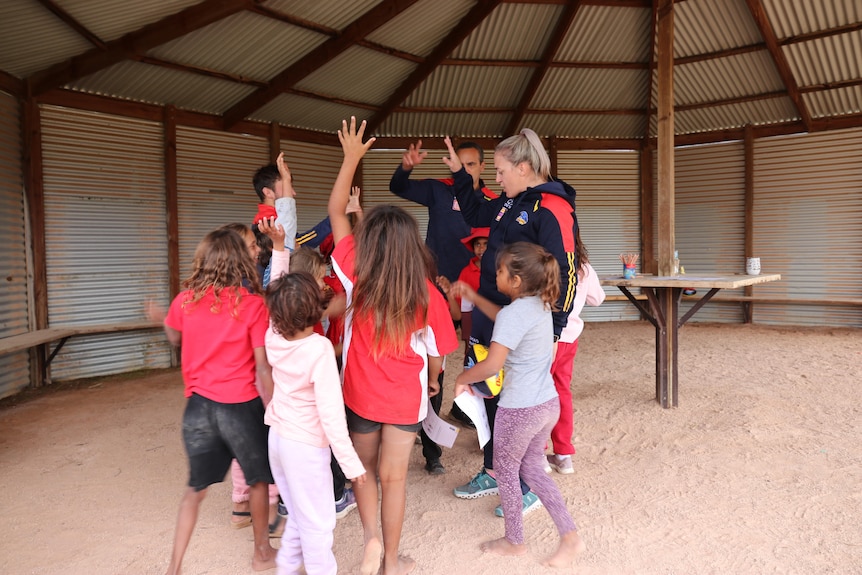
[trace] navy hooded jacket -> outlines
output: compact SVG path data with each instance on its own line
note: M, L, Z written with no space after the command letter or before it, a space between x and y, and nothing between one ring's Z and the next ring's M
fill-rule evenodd
M561 295L557 303L560 310L553 313L554 335L559 336L566 324L575 299L578 267L576 245L578 225L575 209L575 189L560 180L554 180L526 190L514 198L501 197L487 202L476 200L472 193L472 178L463 168L453 175L454 183L453 189L461 207L461 213L467 223L473 227L491 227L488 244L481 267L480 287L478 293L497 305L507 305L510 299L496 289L496 255L504 245L522 241L541 245L559 262ZM480 343L489 344L494 323L474 308L472 336Z

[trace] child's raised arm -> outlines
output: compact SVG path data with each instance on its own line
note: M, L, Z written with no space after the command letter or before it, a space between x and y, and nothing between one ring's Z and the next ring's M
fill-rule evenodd
M502 308L474 291L472 287L462 281L456 281L450 288L449 293L456 297L460 297L472 302L481 312L494 322L498 313Z
M284 159L284 154L282 151L278 156L276 162L282 184L282 188L284 193L282 197L276 199L276 207L278 218L278 223L284 227L285 235L282 241L285 247L292 252L295 248L297 225L295 196L296 194L292 184L292 176L288 167Z
M333 187L328 206L328 211L333 233L333 240L336 245L345 237L351 233L352 229L349 217L345 212L350 197L352 181L358 165L364 155L373 144L376 138L369 138L364 144L362 140L367 122L362 121L357 130L356 123L356 118L352 116L349 125L345 119L342 123L342 129L338 131L338 136L341 143L344 155L343 162Z

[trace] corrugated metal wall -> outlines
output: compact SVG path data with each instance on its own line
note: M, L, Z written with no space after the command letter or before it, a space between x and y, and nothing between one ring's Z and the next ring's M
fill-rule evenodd
M195 249L200 240L211 230L225 224L236 222L250 225L257 210L258 199L252 183L254 172L269 161L269 144L266 139L254 136L213 131L179 126L177 130L177 162L180 277L182 282L190 274Z
M294 187L296 191L298 231L308 230L327 217L328 200L342 161L343 155L340 147L326 146L281 140L281 150L285 152L285 157L294 179ZM364 205L368 205L367 198L362 200Z
M862 284L859 280L858 267L862 257L862 129L850 130L756 140L754 146L755 165L754 170L754 256L760 257L763 273L781 273L783 280L758 286L758 295L787 298L823 299L862 298ZM787 306L757 304L754 310L754 321L758 323L801 325L862 326L862 308L804 305Z
M0 337L10 336L28 332L29 325L29 306L25 210L21 157L21 108L16 97L0 91L0 285ZM29 384L29 355L26 350L18 353L0 355L0 398L13 394Z
M675 152L675 217L676 245L682 265L688 275L711 276L718 272L724 274L744 272L744 196L745 192L744 171L744 147L742 141L719 144L679 148ZM743 321L741 304L735 303L719 303L714 301L701 308L691 321L739 323ZM683 297L679 313L684 314L691 307L694 298ZM723 292L719 295L742 294L742 290Z
M46 250L49 326L94 324L144 319L144 303L148 298L163 299L168 289L163 153L163 131L160 124L110 115L44 105L42 109ZM150 331L76 337L69 341L51 365L54 379L73 379L170 365L169 347L162 333Z
M600 276L621 275L621 264L619 258L620 252L638 252L640 244L640 186L639 153L635 151L564 151L557 154L558 176L576 189L576 208L582 240L589 251L591 264ZM638 320L641 315L628 301L611 302L607 301L597 308L585 307L580 317L587 321ZM604 288L609 295L623 295L616 287Z

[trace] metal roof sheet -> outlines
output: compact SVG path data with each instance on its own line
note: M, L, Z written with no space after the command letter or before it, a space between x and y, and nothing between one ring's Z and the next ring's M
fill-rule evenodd
M862 70L862 29L853 32L820 38L809 41L791 44L782 48L799 86L806 86L831 83L844 80L851 80L859 77Z
M421 0L367 36L367 40L410 54L426 57L472 7L474 3L470 0ZM422 22L421 26L410 25L413 22Z
M682 57L711 53L756 44L762 41L759 30L744 0L711 0L707 2L701 1L692 1L679 3L674 6L674 57Z
M291 15L296 17L319 25L341 31L358 18L380 3L382 0L267 0L263 5L278 12Z
M0 69L16 77L26 77L57 62L92 48L91 44L68 27L42 6L35 2L18 2L6 1L0 3ZM40 41L36 39L50 39L50 41Z
M798 120L799 115L793 102L787 96L775 98L688 110L676 111L674 117L675 134L686 134L744 127L747 123L754 126L787 122Z
M267 81L327 39L326 35L249 12L241 12L148 51L148 55L172 62L194 66L261 81Z
M339 128L342 120L356 115L358 121L367 120L372 116L371 112L342 104L315 99L292 94L284 94L279 96L253 114L252 119L260 121L281 123L287 126L329 133Z
M534 114L526 114L518 129L528 127L540 134L553 135L562 138L606 138L617 139L642 138L645 128L645 117L632 115L606 115L586 114L576 115Z
M862 113L862 86L857 85L814 93L803 94L803 99L812 117L828 117L849 114L857 114Z
M559 6L535 4L504 4L498 6L453 52L452 58L492 60L539 60L547 43L548 37L561 10ZM533 33L523 33L528 29Z
M572 26L563 41L555 57L556 62L649 62L651 10L647 8L628 8L616 6L582 6L577 13Z
M744 53L726 57L699 61L674 67L674 100L677 105L716 101L779 91L784 90L784 85L768 51L762 50L756 52Z
M563 108L572 109L646 109L646 98L649 74L646 69L568 68L551 68L545 77L530 105L532 109L548 108L553 109Z
M504 131L509 120L507 114L481 113L450 113L401 114L396 112L388 118L378 131L381 136L401 136L417 138L443 137L449 135L456 135L461 138L475 138L496 137Z
M117 96L134 101L173 105L187 110L217 114L221 114L237 100L246 96L255 89L250 86L224 80L136 62L125 61L71 83L66 86L75 90L93 94Z
M862 3L858 0L762 0L764 8L774 32L778 39L784 39L800 35L843 26L862 21Z
M136 0L132 2L116 0L110 1L76 0L55 0L56 4L63 9L102 41L109 42L144 26L158 21L193 5L197 4L202 0Z
M530 74L531 69L520 67L476 66L440 66L405 100L404 107L452 107L456 108L469 107L491 108L510 107L516 105Z
M352 47L347 50L296 84L297 89L326 94L338 98L365 103L382 104L415 67L415 63L361 47Z

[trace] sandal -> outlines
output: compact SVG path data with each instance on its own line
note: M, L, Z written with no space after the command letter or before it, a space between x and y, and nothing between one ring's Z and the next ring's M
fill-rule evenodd
M286 523L286 516L279 513L271 524L269 524L269 538L280 538L284 532Z
M241 529L249 526L252 524L251 515L250 511L232 511L232 516L237 517L242 517L242 519L237 521L232 520L230 521L231 525L234 529Z

